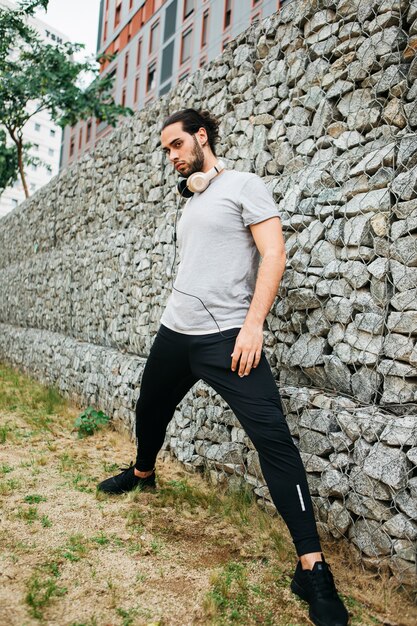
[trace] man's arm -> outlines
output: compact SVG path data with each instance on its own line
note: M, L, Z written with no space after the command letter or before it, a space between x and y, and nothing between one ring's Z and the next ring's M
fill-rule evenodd
M277 294L279 286L285 267L285 244L279 217L274 217L250 226L251 232L261 257L253 298L243 326L237 337L232 355L231 370L235 371L239 363L238 373L241 377L250 373L251 368L258 365L261 355L263 339L263 325Z

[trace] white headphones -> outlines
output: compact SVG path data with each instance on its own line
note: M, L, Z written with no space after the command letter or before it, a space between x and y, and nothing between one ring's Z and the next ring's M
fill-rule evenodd
M187 178L180 178L180 179L177 185L177 190L180 195L186 198L192 197L194 193L201 193L207 189L211 180L217 176L225 167L224 163L220 160L219 160L216 165L207 172L195 172Z

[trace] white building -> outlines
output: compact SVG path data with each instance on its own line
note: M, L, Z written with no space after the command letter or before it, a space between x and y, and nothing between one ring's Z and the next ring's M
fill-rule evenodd
M29 142L33 144L30 154L38 157L50 167L50 171L44 166L25 166L26 179L30 195L45 184L58 173L59 168L62 132L61 128L54 123L47 111L41 111L29 119L23 130L24 142ZM26 198L20 176L13 186L6 189L0 197L0 217L6 214ZM36 29L46 43L64 43L70 41L68 37L37 18L28 17L28 21L31 26ZM0 6L14 9L18 6L8 0L0 0ZM29 113L35 109L37 103L32 102L29 107ZM8 137L7 144L13 145L12 139Z

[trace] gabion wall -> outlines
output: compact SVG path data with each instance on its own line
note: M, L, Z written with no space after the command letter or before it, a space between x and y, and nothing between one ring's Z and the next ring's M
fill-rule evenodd
M281 391L291 429L306 465L321 532L348 539L352 548L370 567L389 568L402 583L415 584L417 523L417 237L417 2L402 0L289 1L280 13L254 26L229 45L223 55L154 104L123 123L91 152L1 220L0 357L53 384L78 401L98 405L131 430L142 370L170 289L175 214L178 206L174 176L159 147L159 130L165 115L183 106L206 107L222 119L220 154L234 169L255 171L266 180L281 211L288 253L287 269L279 296L267 320L265 348ZM201 382L185 398L170 426L164 447L189 466L208 466L217 480L243 476L267 506L268 495L253 446L224 402Z

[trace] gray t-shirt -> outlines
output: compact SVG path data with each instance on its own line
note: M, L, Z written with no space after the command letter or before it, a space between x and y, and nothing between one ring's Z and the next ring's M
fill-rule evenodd
M202 302L212 314L221 330L242 326L253 296L260 257L250 230L249 226L279 215L275 202L261 178L255 174L226 170L213 179L207 189L201 193L197 193L187 201L178 224L177 234L180 262L173 290L161 319L161 323L172 330L186 334L202 334L219 332L218 328Z

